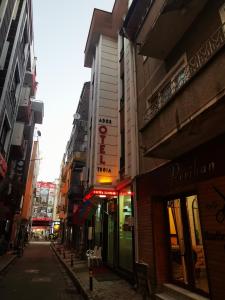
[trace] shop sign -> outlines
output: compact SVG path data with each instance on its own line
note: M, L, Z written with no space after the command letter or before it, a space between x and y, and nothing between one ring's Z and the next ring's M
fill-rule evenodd
M54 225L60 225L60 221L54 221Z
M225 175L225 162L224 158L225 148L225 135L203 145L202 145L181 157L149 173L149 177L148 181L152 183L152 186L160 190L160 193L165 194L177 193L179 190L174 191L174 188L179 189L179 187L194 183L200 182Z
M196 159L193 161L189 162L189 164L175 163L171 166L171 173L172 181L178 182L193 181L196 179L213 176L212 175L215 170L215 162L213 161L204 162L200 162Z
M56 187L56 185L54 183L50 182L37 182L37 188L42 188L51 189L55 189Z
M39 218L32 218L32 221L52 221L52 219L50 218L45 217L41 217Z
M7 164L1 153L0 154L0 175L3 177L5 177L7 170Z
M113 197L117 196L117 192L114 190L104 190L94 189L86 195L84 199L85 201L93 197L94 196L104 196Z

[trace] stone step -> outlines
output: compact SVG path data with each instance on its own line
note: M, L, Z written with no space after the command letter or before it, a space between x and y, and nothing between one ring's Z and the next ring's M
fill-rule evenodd
M155 294L155 299L158 300L173 300L176 298L169 296L171 295L169 295L165 293L158 293L160 294Z
M201 296L202 295L197 294L183 288L177 286L173 284L164 284L163 287L163 293L162 293L164 296L167 295L173 299L176 300L209 300L209 298Z

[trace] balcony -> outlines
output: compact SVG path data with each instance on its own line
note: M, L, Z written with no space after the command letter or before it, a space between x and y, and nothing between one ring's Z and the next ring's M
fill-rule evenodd
M34 115L35 123L38 124L42 124L43 120L44 112L44 103L41 101L31 101L31 106L33 113L34 111Z
M12 137L11 148L11 152L10 154L13 159L18 159L22 157L23 156L26 144L24 138L24 132L25 124L21 122L16 122L14 126Z
M26 71L24 81L24 85L25 87L29 87L30 89L30 93L31 97L35 97L37 86L36 77L34 72Z
M225 24L220 26L188 61L187 65L183 67L177 75L175 79L171 80L170 79L158 88L153 94L149 102L149 106L146 110L144 117L144 122L143 127L157 115L174 97L181 89L185 87L189 80L197 74L210 60L225 44L225 34L224 32Z
M182 0L178 1L170 0L156 0L152 6L146 18L141 30L139 34L141 46L140 47L140 54L161 59L165 59L191 25L199 13L200 13L207 1L208 0L194 0L190 1Z
M24 81L24 86L29 86L31 89L33 86L34 79L34 74L32 72L28 71L26 71Z
M24 101L22 105L19 105L17 115L17 119L15 119L19 122L22 122L29 123L30 118L31 114L31 101L29 100L25 103Z
M223 98L223 91L225 87L223 76L224 55L221 50L225 43L224 25L221 25L201 46L197 52L190 58L186 65L181 68L175 77L165 79L154 92L148 102L148 106L144 114L144 120L139 119L142 123L141 130L147 149L145 155L168 159L172 159L182 154L183 151L187 151L194 146L204 142L222 133L225 129L224 122L222 121L225 110L223 101L218 101Z

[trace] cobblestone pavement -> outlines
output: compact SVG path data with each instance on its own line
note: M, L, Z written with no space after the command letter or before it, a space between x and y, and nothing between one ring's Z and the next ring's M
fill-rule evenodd
M118 280L104 280L99 281L93 278L93 291L89 291L89 274L87 265L87 261L77 259L73 254L74 262L71 268L71 250L66 250L61 246L56 245L52 246L58 257L69 271L72 275L74 279L84 295L86 299L95 300L129 300L142 300L148 298L143 298L143 296L137 293L133 287L125 280L119 277Z
M52 300L50 299L59 300L79 300L84 299L78 293L73 283L60 263L50 248L50 244L46 242L35 242L29 244L24 251L24 256L16 260L14 264L10 265L6 272L1 275L0 282L0 299L3 300L38 300Z

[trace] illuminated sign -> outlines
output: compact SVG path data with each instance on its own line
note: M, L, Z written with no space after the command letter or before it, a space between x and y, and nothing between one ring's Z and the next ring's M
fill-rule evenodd
M113 197L117 196L117 191L113 190L104 190L94 189L88 193L84 198L85 201L93 197L94 196L98 196Z
M50 189L55 189L56 188L56 184L55 184L51 182L37 182L36 184L37 188Z
M54 221L54 225L60 225L60 221Z
M42 217L38 218L32 218L32 221L52 221L52 219L50 218L46 218L48 217L44 218L46 217L40 218Z
M1 154L0 152L0 175L3 177L5 177L7 170L7 164L5 160Z
M105 144L105 140L107 131L107 127L103 125L102 125L100 126L99 127L100 144L100 148L99 150L100 156L100 165L105 165L104 154L106 153L105 150L106 145Z
M98 146L96 165L96 183L112 185L115 182L118 175L118 166L117 145L118 141L117 134L118 129L116 125L116 120L109 118L100 117L98 120L97 133L98 137L98 141L97 148Z

